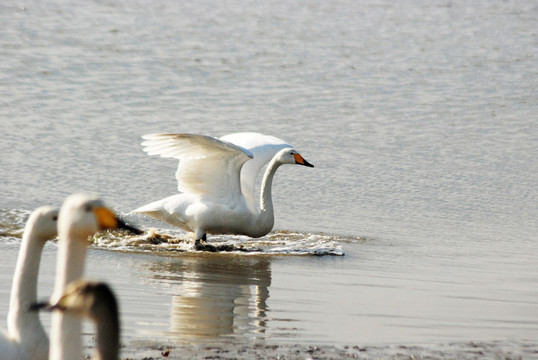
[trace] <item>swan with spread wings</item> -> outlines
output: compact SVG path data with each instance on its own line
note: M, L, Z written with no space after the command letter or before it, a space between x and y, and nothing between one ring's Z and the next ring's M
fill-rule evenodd
M271 191L272 183L276 171L282 164L293 164L314 167L290 145L278 138L257 133L235 133L224 136L219 139L210 136L190 134L156 134L144 135L143 150L149 154L179 159L179 164L176 174L179 193L143 206L132 212L145 214L178 227L195 234L195 245L205 242L207 234L230 234L260 237L269 233L274 225L274 215ZM269 160L268 165L262 180L259 205L256 202L254 190L258 173Z

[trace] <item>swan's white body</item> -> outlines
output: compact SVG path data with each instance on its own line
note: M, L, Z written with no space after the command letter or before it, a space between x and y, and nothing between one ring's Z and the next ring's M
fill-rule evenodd
M46 241L57 236L57 227L58 209L46 206L36 209L30 216L26 224L14 274L11 292L8 316L8 331L7 336L0 336L0 359L7 360L31 360L48 360L49 341L37 314L26 311L37 299L37 284L38 272L42 251Z
M83 274L86 253L89 237L101 230L128 227L119 220L112 211L105 207L102 201L92 196L84 194L73 194L66 199L60 211L58 224L59 244L57 266L54 292L52 296L52 303L57 302L63 294L68 283L80 278ZM80 319L60 312L56 312L52 315L49 360L75 360L83 358L80 331Z
M238 133L227 135L219 139L207 136L188 134L156 134L142 136L146 141L142 143L146 152L150 155L159 155L180 160L176 176L180 193L148 204L133 211L151 216L195 234L196 239L205 239L205 234L234 234L261 237L270 232L274 223L274 216L271 192L273 177L279 166L283 164L298 164L312 167L301 155L281 139L256 133ZM270 160L262 181L259 207L257 207L254 190L258 171Z
M48 310L55 310L55 312L67 314L81 318L88 318L95 322L97 330L97 348L95 353L94 360L118 360L119 348L119 339L120 327L118 305L115 296L106 283L88 281L83 279L80 279L69 284L65 291L57 302L50 304L46 303L42 304L36 304L34 309L44 308Z

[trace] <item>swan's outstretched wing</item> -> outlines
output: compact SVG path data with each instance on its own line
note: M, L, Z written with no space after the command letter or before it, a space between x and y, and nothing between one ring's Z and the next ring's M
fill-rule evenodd
M226 135L219 139L236 145L248 150L252 153L253 158L244 164L241 171L241 187L247 201L255 203L254 190L258 173L265 164L272 159L277 152L284 148L291 148L292 146L288 144L283 140L273 136L265 135L259 133L248 132L234 133Z
M249 151L233 144L209 136L189 134L150 134L141 137L145 140L142 144L147 155L159 155L163 157L171 157L180 160L176 175L178 182L178 188L180 192L199 195L209 195L217 199L236 199L241 196L240 181L240 171L244 163L253 157Z

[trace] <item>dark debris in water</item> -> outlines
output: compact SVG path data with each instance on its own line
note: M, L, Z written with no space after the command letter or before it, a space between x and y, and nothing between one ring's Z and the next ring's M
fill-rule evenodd
M206 242L195 242L195 250L199 251L214 252L262 252L262 249L250 249L243 246L242 245L236 246L233 244L221 244L213 245Z
M162 234L154 232L144 239L149 243L154 245L158 245L164 243L169 243L169 242L172 238L169 236Z

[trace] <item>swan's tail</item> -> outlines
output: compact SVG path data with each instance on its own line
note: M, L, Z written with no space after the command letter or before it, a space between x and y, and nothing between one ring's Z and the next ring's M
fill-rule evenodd
M143 214L172 225L178 227L187 231L192 231L174 212L169 210L170 205L169 202L171 198L176 197L171 195L171 197L155 201L151 203L142 206L130 212L129 214Z
M162 201L157 201L145 205L138 208L128 213L128 215L137 214L145 214L150 215L150 213L157 212L164 209L159 207L159 203Z

